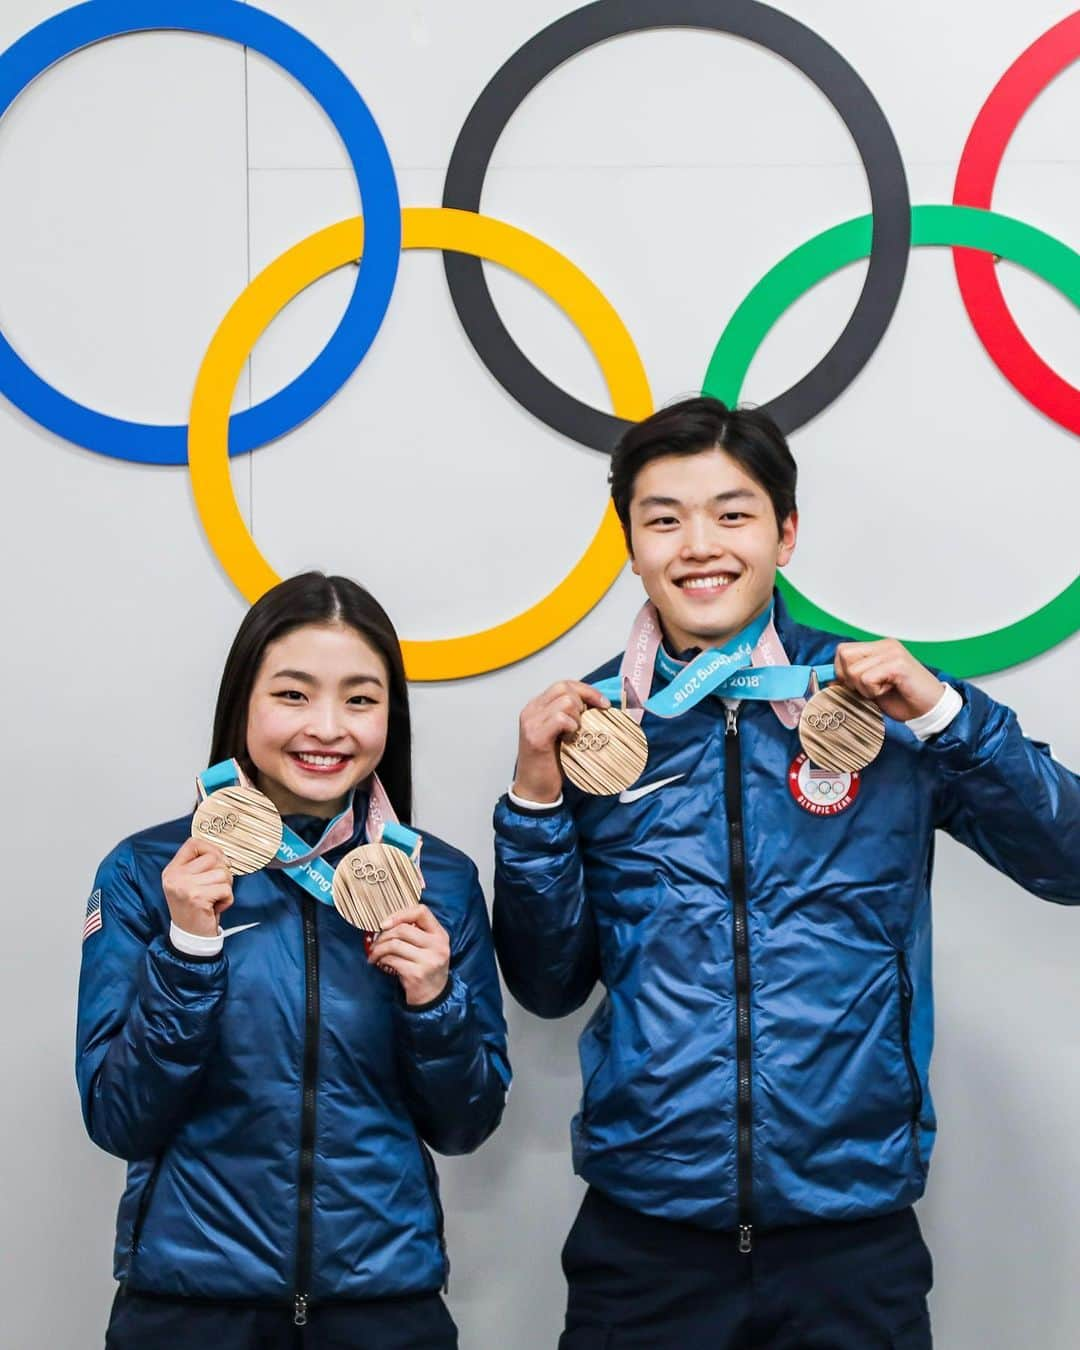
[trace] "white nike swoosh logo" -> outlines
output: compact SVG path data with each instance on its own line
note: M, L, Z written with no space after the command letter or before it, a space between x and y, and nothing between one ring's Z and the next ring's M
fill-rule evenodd
M652 782L643 786L624 790L619 795L619 802L626 804L631 803L653 792L685 777L685 773Z
M222 930L222 937L227 938L238 933L246 931L259 925L259 921L226 929Z

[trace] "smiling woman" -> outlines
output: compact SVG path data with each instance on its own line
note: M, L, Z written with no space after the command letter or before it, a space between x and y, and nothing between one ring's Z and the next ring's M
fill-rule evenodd
M98 869L94 923L87 922L79 996L78 1075L87 1129L96 1143L130 1163L120 1214L115 1273L121 1284L108 1330L107 1347L196 1346L212 1337L225 1349L282 1343L310 1319L323 1344L388 1343L386 1329L433 1347L456 1346L456 1331L440 1296L447 1268L436 1173L427 1147L454 1154L476 1149L499 1123L509 1079L503 1019L487 912L473 863L449 844L411 827L411 740L407 685L396 630L374 598L352 581L311 572L276 585L247 613L226 660L215 714L210 768L198 777L206 809L236 788L280 817L277 856L237 868L216 833L193 831L190 816L146 830L121 843ZM334 864L378 885L401 873L414 882L409 903L373 933L351 923L371 909L335 909ZM231 934L248 934L226 952L220 919L228 909ZM220 830L242 825L240 808L220 816ZM373 1138L379 1149L357 1149L356 1140ZM225 1263L208 1258L226 1248L234 1255Z

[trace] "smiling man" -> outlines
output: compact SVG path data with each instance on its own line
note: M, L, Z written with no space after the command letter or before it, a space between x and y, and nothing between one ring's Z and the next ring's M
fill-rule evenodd
M776 570L790 561L797 537L796 467L781 433L765 414L695 397L630 427L612 456L611 494L649 602L620 656L586 679L555 684L522 711L515 782L496 810L495 940L508 988L528 1010L554 1018L580 1007L599 981L606 992L580 1039L584 1094L573 1128L574 1168L590 1185L562 1255L570 1293L562 1350L605 1346L785 1350L923 1350L931 1344L927 1302L932 1267L911 1206L922 1193L936 1127L928 1086L932 1017L929 886L935 829L942 828L1038 896L1080 903L1080 781L1022 733L1014 714L973 686L931 673L895 640L853 644L793 622L774 589ZM643 663L641 724L650 748L644 774L618 795L588 796L562 781L558 746ZM832 665L837 683L875 704L886 719L883 750L862 772L836 773L808 763L795 730L811 670ZM733 684L729 674L752 653L753 673Z

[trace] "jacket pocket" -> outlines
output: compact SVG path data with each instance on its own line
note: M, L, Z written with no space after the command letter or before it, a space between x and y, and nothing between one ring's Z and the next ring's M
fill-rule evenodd
M140 1193L133 1222L128 1254L127 1281L131 1279L139 1243L146 1220L154 1188L159 1175L164 1155L160 1153L154 1160L152 1169Z
M445 1235L445 1217L441 1199L439 1178L433 1158L423 1141L418 1138L417 1141L424 1168L427 1184L435 1215L437 1237L442 1258L443 1270L443 1293L448 1293L450 1278L450 1263Z
M913 998L913 988L905 952L901 948L896 954L901 1024L901 1040L909 1084L911 1103L911 1124L917 1143L923 1099L923 1092L911 1046L911 1021Z

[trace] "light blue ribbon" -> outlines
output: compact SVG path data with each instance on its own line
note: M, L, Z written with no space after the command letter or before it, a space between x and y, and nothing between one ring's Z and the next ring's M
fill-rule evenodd
M804 697L813 676L822 684L834 680L835 670L832 664L812 666L767 666L751 668L753 650L772 619L772 607L722 647L710 649L683 663L670 656L660 643L657 649L655 665L657 672L668 680L667 685L649 698L644 705L645 711L667 718L681 716L711 694L726 698L779 702ZM622 695L622 676L598 682L594 687L617 705Z

